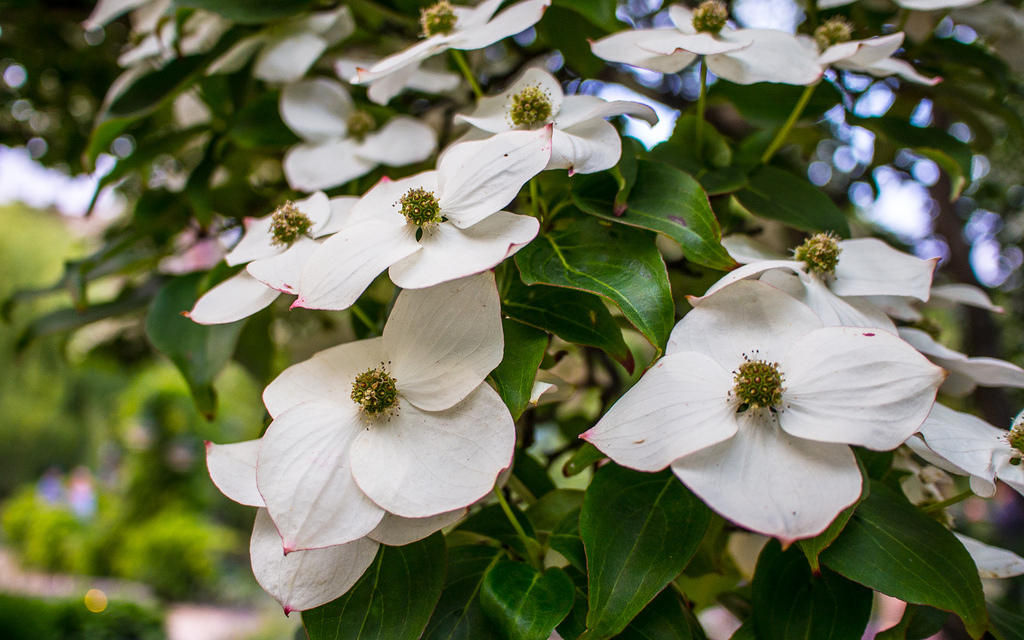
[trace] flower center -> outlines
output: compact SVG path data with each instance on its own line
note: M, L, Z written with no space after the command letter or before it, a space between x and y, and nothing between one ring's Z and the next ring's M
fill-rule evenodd
M428 8L421 9L420 20L423 36L428 37L439 34L447 34L453 31L457 21L457 16L454 11L452 6L448 0L440 0Z
M694 10L692 20L695 31L716 34L725 26L729 16L725 3L720 0L705 0Z
M815 234L794 250L795 259L804 263L809 270L820 275L830 275L834 274L842 248L838 246L838 237L830 232Z
M418 187L411 189L402 196L398 203L401 207L400 212L410 223L421 227L442 222L442 217L438 198L434 192Z
M534 85L525 88L512 96L508 115L513 124L517 126L532 126L546 121L552 114L552 104L548 95L540 86Z
M346 119L346 127L349 134L358 141L362 141L368 133L375 129L376 123L372 115L363 110L356 110Z
M351 399L358 404L363 412L370 416L376 416L390 412L398 405L398 395L396 381L387 371L385 366L382 362L378 367L370 369L356 376L352 386Z
M1007 443L1015 450L1009 462L1015 466L1020 465L1024 456L1024 421L1016 421L1011 429L1006 436Z
M851 23L841 17L836 16L829 19L815 29L814 36L816 42L821 51L825 51L830 47L837 44L849 41L852 36L852 27Z
M295 242L299 237L308 233L312 226L312 221L295 207L294 202L288 201L277 208L272 215L270 233L272 237L271 244L278 246L288 246Z
M734 386L733 390L737 398L750 409L769 408L775 408L781 403L783 388L783 376L777 363L769 362L762 360L748 360L745 355L745 360L734 373Z

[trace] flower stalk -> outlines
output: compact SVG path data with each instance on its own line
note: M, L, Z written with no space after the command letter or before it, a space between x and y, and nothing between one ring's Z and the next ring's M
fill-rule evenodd
M793 127L802 114L815 90L817 82L806 87L787 119L764 152L761 158L761 163L766 164L770 161L774 154L783 143L788 136Z
M455 49L449 49L451 56L470 85L475 97L478 99L484 96L483 91L471 70L466 59L461 50Z

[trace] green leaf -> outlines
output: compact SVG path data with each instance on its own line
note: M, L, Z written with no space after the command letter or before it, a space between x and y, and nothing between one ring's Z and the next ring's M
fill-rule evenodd
M83 164L89 169L95 169L95 162L98 156L108 150L112 142L119 136L133 123L137 121L138 117L123 117L119 118L107 118L97 124L90 134L89 141L84 154L86 160Z
M566 8L584 17L593 24L602 28L608 32L613 32L623 26L616 17L617 0L554 0L553 6Z
M710 522L710 511L668 471L655 474L637 472L609 464L597 471L585 497L579 527L585 548L589 573L589 604L586 640L600 640L615 636L672 580L683 570L697 549Z
M506 545L525 557L528 552L500 506L495 504L484 508L470 516L458 526L458 531L467 531L496 540ZM525 514L514 504L509 505L528 537L536 539L536 536L531 523Z
M515 482L510 479L510 488L520 493L527 491L533 496L530 500L546 495L555 488L545 466L520 447L515 453L513 463L514 477L522 486L515 486Z
M721 244L721 231L704 191L696 180L686 173L666 163L639 160L636 181L629 198L628 207L622 215L616 215L613 203L617 188L606 172L580 176L573 182L572 193L574 202L581 210L604 219L661 233L680 243L687 259L698 264L720 270L735 268L735 263Z
M813 575L803 554L794 547L783 553L779 541L771 540L759 556L752 587L753 621L760 640L860 640L869 621L873 597L872 591L827 569L817 576Z
M199 295L199 288L205 275L200 273L174 279L163 286L154 299L146 319L146 333L152 345L170 359L182 373L201 412L211 419L216 409L216 402L212 384L214 379L231 357L244 322L216 325L200 325L180 314L191 309Z
M553 334L568 342L600 348L621 363L631 373L634 366L633 356L622 336L621 330L601 298L589 293L542 285L526 286L516 277L510 285L503 304L503 309L511 318Z
M568 614L573 605L574 589L572 581L560 568L549 568L542 573L530 566L519 562L503 561L492 567L485 576L480 595L480 603L485 613L502 632L503 636L512 640L547 640L554 629Z
M907 605L900 621L897 625L877 634L874 640L924 640L933 636L942 630L949 613L932 608L918 605Z
M138 118L152 112L190 85L199 78L211 58L208 54L198 54L175 59L159 69L138 77L113 100L107 110L106 116L110 118Z
M489 568L506 556L503 550L492 547L471 545L454 547L448 552L448 569L443 592L423 635L423 640L500 640L500 636L480 606L479 595L484 578Z
M547 334L534 328L505 317L502 321L504 337L504 352L502 362L489 376L495 388L511 412L513 419L518 419L529 405L536 374L547 348L549 339Z
M374 562L350 591L335 601L303 613L302 618L310 640L416 640L420 637L440 597L445 580L446 554L444 536L439 532L429 537L405 546L393 547L382 545Z
M566 516L580 509L585 495L583 491L572 489L557 489L544 495L526 509L526 514L538 533L550 534Z
M974 563L962 545L945 527L922 513L900 495L879 481L872 481L868 498L861 503L841 535L820 556L824 565L850 579L881 592L910 603L926 605L955 613L960 617L973 637L980 637L988 624L980 580Z
M703 639L703 635L696 620L677 592L672 588L665 588L614 640L690 640Z
M829 197L806 180L773 166L763 166L750 175L747 186L734 194L741 205L757 216L778 221L805 231L833 231L844 237L849 237L850 231L845 217Z
M754 630L754 625L752 621L748 620L730 636L729 640L759 640L759 639Z
M202 9L219 14L239 24L258 24L292 16L302 12L310 8L315 4L314 0L260 0L256 2L249 0L174 0L174 6L182 8L191 8Z
M579 531L579 524L580 510L576 509L564 516L558 523L550 534L548 540L549 547L564 556L570 563L574 567L580 571L586 571L586 555Z
M544 233L516 254L515 260L525 284L547 284L596 293L609 299L619 306L626 318L658 349L666 342L674 321L674 307L665 266L652 236L645 232L587 217L570 218L563 214L556 229Z
M563 466L563 474L568 477L576 475L597 462L608 457L590 443L584 443Z
M298 143L300 139L284 124L279 114L279 92L267 92L245 106L232 120L231 125L227 132L227 137L243 149L282 148Z
M988 603L987 608L992 625L991 632L997 640L1024 640L1024 616L1006 610L991 603Z
M819 555L830 546L843 530L854 512L858 503L856 503L841 512L825 530L813 538L802 539L797 541L798 546L804 554L814 573L820 573Z
M566 66L574 71L581 77L596 77L606 64L593 54L588 41L599 39L608 33L606 29L593 24L588 20L580 20L577 12L559 6L553 6L548 8L540 22L535 26L541 46L546 45L561 52L565 61ZM580 0L585 3L594 0Z
M769 129L775 129L785 121L802 94L805 87L773 83L757 83L749 85L743 85L727 82L716 82L709 91L709 99L712 103L722 98L740 112L746 120L756 125ZM839 90L829 82L819 83L803 113L802 120L806 122L816 121L828 110L838 104L842 104L843 97Z
M678 118L671 138L651 149L651 156L674 165L690 173L695 174L707 165L720 168L726 167L732 163L732 151L725 137L720 134L710 122L705 122L702 137L703 153L698 154L696 146L696 117L692 114L685 114Z

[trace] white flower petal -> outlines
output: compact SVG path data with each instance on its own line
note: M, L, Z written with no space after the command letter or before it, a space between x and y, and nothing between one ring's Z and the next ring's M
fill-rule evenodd
M660 471L679 458L733 437L737 433L736 403L729 401L728 395L733 385L733 375L706 355L694 352L677 352L659 360L608 411L595 426L579 436L592 444L620 465L642 471Z
M401 206L400 201L403 195L413 189L419 188L436 193L438 189L436 171L427 171L397 180L392 180L386 177L382 179L363 195L352 209L351 216L353 222L367 219L374 220L385 219L394 220L396 224L405 223L405 218L400 215Z
M97 29L107 24L121 15L137 8L147 3L150 0L98 0L92 11L86 20L81 25L87 30Z
M916 322L922 319L922 313L915 307L916 300L900 296L864 296L862 297L853 297L847 298L848 300L859 299L863 300L880 309L890 317L907 322ZM936 297L933 290L932 300Z
M307 237L302 237L297 240L285 251L275 256L250 262L246 268L249 274L272 289L289 294L297 294L304 267L312 255L319 248L320 243Z
M266 506L257 488L256 475L257 458L261 440L256 439L236 443L220 445L206 441L206 463L212 482L227 498L244 505L259 507Z
M932 299L940 299L966 305L984 309L998 313L1004 313L1003 307L994 304L985 291L978 287L967 284L954 283L943 285L936 285L931 288Z
M671 23L681 32L685 34L692 34L696 33L696 29L693 25L693 13L689 8L679 4L671 4L668 8L668 13ZM728 27L723 28L734 31Z
M399 68L392 72L369 81L367 89L367 96L374 104L385 105L407 87L411 86L415 78L420 74L421 65L418 61L407 66ZM353 84L360 84L353 79Z
M452 7L458 19L456 28L464 30L481 26L486 24L493 16L504 0L484 0L475 6L464 6L456 5Z
M350 452L354 439L366 428L355 403L306 402L295 406L279 415L267 429L260 449L257 468L257 482L270 514L281 536L285 552L326 547L350 542L366 535L379 524L384 514L383 510L364 495L353 479L350 463Z
M244 234L237 244L225 257L225 262L230 266L239 265L256 259L267 258L279 254L283 250L280 246L273 244L273 237L271 233L272 219L271 214L260 218L246 218L246 229Z
M1017 388L1024 388L1024 369L1012 363L999 359L987 357L970 358L939 343L923 331L907 327L902 327L898 330L900 336L937 364L949 370L951 374L941 391L950 395L959 396L967 395L977 386L1007 386Z
M503 334L501 325L500 302L493 274L486 272L424 289L406 289L399 295L383 330L384 347L391 363L391 370L401 395L419 408L429 412L450 408L471 393L501 361L503 350Z
M330 402L349 403L351 390L357 375L386 361L387 357L382 338L377 337L341 344L319 352L310 358L286 368L263 391L262 398L269 414L275 419L285 411L304 402Z
M965 7L978 4L984 0L893 0L898 5L907 9L925 11L931 11L952 8Z
M318 191L305 198L294 202L295 208L306 216L310 220L311 224L309 232L309 237L316 237L323 234L322 230L326 226L330 219L332 214L332 206L329 198L322 191Z
M570 176L577 173L584 174L594 173L608 169L616 165L621 157L621 141L618 132L613 125L602 119L596 119L583 122L566 129L553 129L551 158L546 169L567 169Z
M974 561L982 578L995 579L1009 578L1024 574L1024 558L1011 551L986 544L968 536L955 532L953 533L964 546Z
M769 82L799 85L809 85L818 81L823 73L822 67L817 63L816 56L794 36L785 32L766 29L743 29L719 34L721 38L741 42L753 41L749 46L732 52L707 56L705 60L710 71L722 78L740 84L751 84L759 82Z
M467 512L466 507L424 518L405 518L387 512L378 527L368 534L368 538L391 546L402 546L422 539L443 528L455 523L465 516Z
M832 291L841 296L894 295L913 297L924 301L928 300L932 279L937 259L924 260L899 251L874 238L864 238L840 241L841 251L835 273L835 280L829 284Z
M759 276L768 270L781 269L803 275L803 263L792 260L761 260L745 264L731 271L710 287L703 296L693 298L692 302L696 305L713 294L739 281Z
M437 135L432 128L420 121L413 118L401 116L392 119L379 130L369 134L359 146L357 153L361 158L389 166L401 166L424 161L432 155L437 146Z
M740 33L728 40L709 33L700 32L691 34L679 33L675 39L664 38L640 43L641 48L660 55L670 55L677 51L684 51L699 55L712 55L735 51L751 45L752 39L743 37Z
M675 73L686 67L695 60L697 56L687 51L678 50L669 55L654 54L649 47L664 48L676 42L680 33L675 29L642 29L622 31L605 37L591 43L591 49L594 55L609 62L618 62L663 73Z
M784 407L779 417L781 427L791 435L818 441L853 444L876 450L888 450L897 447L918 430L930 411L944 372L895 335L884 332L844 327L826 327L812 332L797 342L781 362L785 388L783 396Z
M206 74L211 75L234 73L242 69L245 65L267 40L266 34L258 33L239 40L222 55L209 65Z
M600 119L620 115L629 115L641 118L653 127L658 121L657 113L649 106L637 102L620 100L608 101L590 95L574 95L566 97L554 120L556 129L566 129L578 123L593 119Z
M824 65L840 63L836 66L853 70L863 69L891 56L899 49L903 42L905 35L901 32L862 40L850 41L834 45L825 50L819 58L819 62Z
M285 155L283 169L289 186L300 191L313 191L342 185L371 171L377 166L376 162L364 159L356 155L360 145L353 139L345 138L317 144L305 143L292 146Z
M486 140L460 143L446 150L438 162L438 195L443 214L457 226L463 228L470 226L502 209L515 198L522 186L546 167L551 155L551 125L537 130L511 131L498 134Z
M368 68L357 68L356 76L348 81L354 84L367 84L414 65L431 56L448 49L450 37L437 35L425 39L403 50L379 60Z
M780 361L792 343L812 331L821 327L822 323L810 308L774 287L755 281L741 280L700 301L673 329L666 350L669 354L688 351L708 354L727 371L732 371L742 363L745 354L752 359Z
M799 291L790 293L796 298L811 307L826 326L870 327L880 329L892 334L896 334L896 327L884 312L863 299L839 297L814 274L800 273L798 278L802 286ZM780 277L793 277L779 271L767 272L762 278L762 281L778 286Z
M540 68L532 67L525 70L507 89L496 95L483 97L478 100L476 109L470 114L459 114L455 116L456 121L463 121L483 130L495 133L515 128L508 116L513 96L530 87L538 87L547 95L551 103L551 115L559 114L564 95L560 84L550 73Z
M327 42L320 36L307 32L299 32L280 38L270 38L258 55L253 67L253 76L268 82L292 82L301 78L327 48Z
M398 413L390 420L361 431L351 447L352 474L361 489L379 505L391 513L410 518L427 517L464 507L476 501L491 491L499 472L511 464L515 438L514 424L508 410L496 392L482 383L473 393L448 410L436 412L422 411L410 403L403 403Z
M250 544L250 557L253 574L260 586L283 605L286 614L311 609L336 599L352 588L375 558L379 545L366 537L345 544L284 554L280 536L265 508L257 512Z
M350 222L353 208L360 199L354 196L340 196L338 197L330 198L329 203L330 214L328 220L315 236L316 237L331 235L338 232Z
M523 0L503 10L486 23L462 30L456 22L456 30L450 35L450 46L457 49L468 50L480 49L503 39L517 34L531 27L539 21L553 0Z
M768 420L758 421L751 416L739 421L739 432L733 438L675 461L672 465L673 472L711 508L726 518L750 530L779 538L785 542L813 536L824 530L841 511L855 502L860 497L862 480L854 455L848 446L815 442L792 437Z
M774 250L764 244L757 241L745 234L733 234L722 238L721 243L735 261L742 264L747 264L762 261L772 261L779 260L786 261L789 257L782 253Z
M278 297L279 292L258 281L244 270L213 287L199 298L192 309L185 315L199 324L223 324L237 321L247 317L270 305Z
M393 217L361 220L351 224L326 240L308 259L301 278L298 297L293 307L339 310L345 309L352 305L379 274L396 262L420 249L415 237L415 227Z
M920 84L931 86L936 85L942 81L941 77L931 77L925 76L917 71L909 62L894 58L888 58L877 62L862 70L879 77L884 77L892 75L897 75L906 80Z
M341 83L325 78L313 78L289 84L282 90L279 102L279 109L282 120L291 130L304 139L313 142L318 142L343 137L347 132L346 119L353 110L354 106L351 98Z
M931 412L920 428L920 432L926 443L933 452L964 472L985 481L978 495L990 496L994 494L996 473L995 452L999 450L1010 451L1006 439L1007 431L1001 430L970 414L953 410L936 402Z
M424 230L420 241L421 250L393 264L388 271L393 283L404 289L420 289L475 274L493 268L531 241L538 234L539 224L536 218L500 211L465 230L448 223L442 223Z

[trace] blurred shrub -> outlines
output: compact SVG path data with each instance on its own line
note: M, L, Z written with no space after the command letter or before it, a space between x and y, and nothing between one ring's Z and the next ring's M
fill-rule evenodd
M165 639L162 616L158 612L132 603L111 601L101 613L90 612L81 600L44 600L0 594L0 636L6 640L161 640Z

